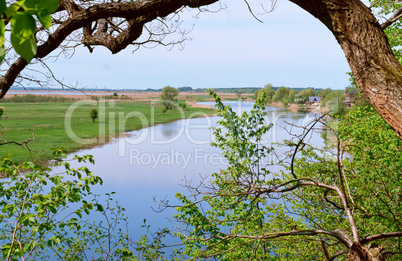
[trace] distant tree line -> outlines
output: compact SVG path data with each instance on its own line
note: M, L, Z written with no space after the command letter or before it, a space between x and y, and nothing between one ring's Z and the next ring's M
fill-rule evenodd
M322 89L306 88L308 89L296 88L298 89L283 87L274 88L271 84L267 84L261 89L257 90L254 94L254 98L262 97L263 90L265 90L266 97L265 98L265 103L268 104L275 102L280 102L286 107L291 103L299 104L300 105L307 104L309 101L309 97L314 96L320 97L320 101L322 106L336 106L336 110L339 114L343 114L346 110L345 109L345 105L346 93L354 100L355 104L362 106L368 104L358 93L358 89L353 85L345 88L345 90L333 90L330 88Z
M232 88L211 88L212 90L216 92L227 93L234 93L238 92L243 93L248 93L252 94L259 90L261 88L259 87L234 87ZM209 88L201 88L193 89L192 87L186 86L184 87L177 87L176 89L180 92L188 92L203 93L207 92L208 89L209 91ZM141 91L150 92L162 92L163 89L153 89L149 88ZM275 87L273 88L277 88L279 87Z

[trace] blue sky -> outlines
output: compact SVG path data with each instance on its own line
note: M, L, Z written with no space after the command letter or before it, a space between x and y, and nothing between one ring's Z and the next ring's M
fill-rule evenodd
M332 34L316 19L297 6L287 1L278 1L276 11L259 17L264 23L257 22L249 12L243 0L232 0L220 3L227 4L227 8L217 13L202 13L197 20L194 16L196 11L183 14L184 28L195 26L189 36L192 40L186 42L184 50L173 49L169 51L167 47L160 46L152 49L141 48L133 54L131 48L113 56L104 47L97 47L91 55L87 49L79 48L71 59L60 59L51 65L56 75L70 82L79 82L88 87L115 89L134 89L161 88L167 85L176 87L189 86L196 88L240 87L247 86L261 87L269 83L275 86L300 87L308 87L342 89L349 84L346 72L350 70L343 53ZM253 8L256 14L262 11L258 3Z

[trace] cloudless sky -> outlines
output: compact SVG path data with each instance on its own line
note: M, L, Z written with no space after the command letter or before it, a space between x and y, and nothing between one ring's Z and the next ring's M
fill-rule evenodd
M252 7L255 13L264 23L258 22L250 13L244 1L240 0L220 2L228 7L217 13L201 13L197 19L195 10L181 14L184 21L182 28L194 28L189 36L193 40L185 42L184 50L172 49L162 46L151 49L141 48L132 54L132 47L113 56L106 48L96 47L94 53L90 54L87 48L77 48L75 55L70 59L61 58L51 65L56 75L68 82L79 82L91 88L123 89L143 89L152 88L157 89L169 85L176 87L189 86L194 88L245 87L262 87L269 82L275 86L300 87L308 87L342 89L349 84L346 72L350 70L343 53L330 31L315 18L297 6L287 1L278 1L277 7L271 14L257 15L263 11L259 3L255 3ZM270 2L265 0L266 8L270 7ZM214 5L209 8L215 10L220 6Z

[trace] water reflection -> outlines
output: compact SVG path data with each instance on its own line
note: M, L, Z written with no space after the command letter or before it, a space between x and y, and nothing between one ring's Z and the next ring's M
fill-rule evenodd
M172 121L174 122L167 123L162 125L161 132L163 134L163 138L169 139L175 136L179 133L180 129L181 128L178 128L179 123L176 121Z

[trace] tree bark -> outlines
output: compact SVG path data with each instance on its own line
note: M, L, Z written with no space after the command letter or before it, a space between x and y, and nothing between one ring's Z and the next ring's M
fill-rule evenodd
M311 14L322 22L333 34L343 50L362 95L377 111L383 118L394 130L400 139L402 139L402 68L393 53L389 45L388 40L380 25L368 7L358 0L290 0Z
M365 247L358 243L353 243L353 244L350 249L348 257L348 261L381 261L385 260L384 257L381 252L382 252L383 248L381 246L377 247L377 246L370 248L372 247Z

